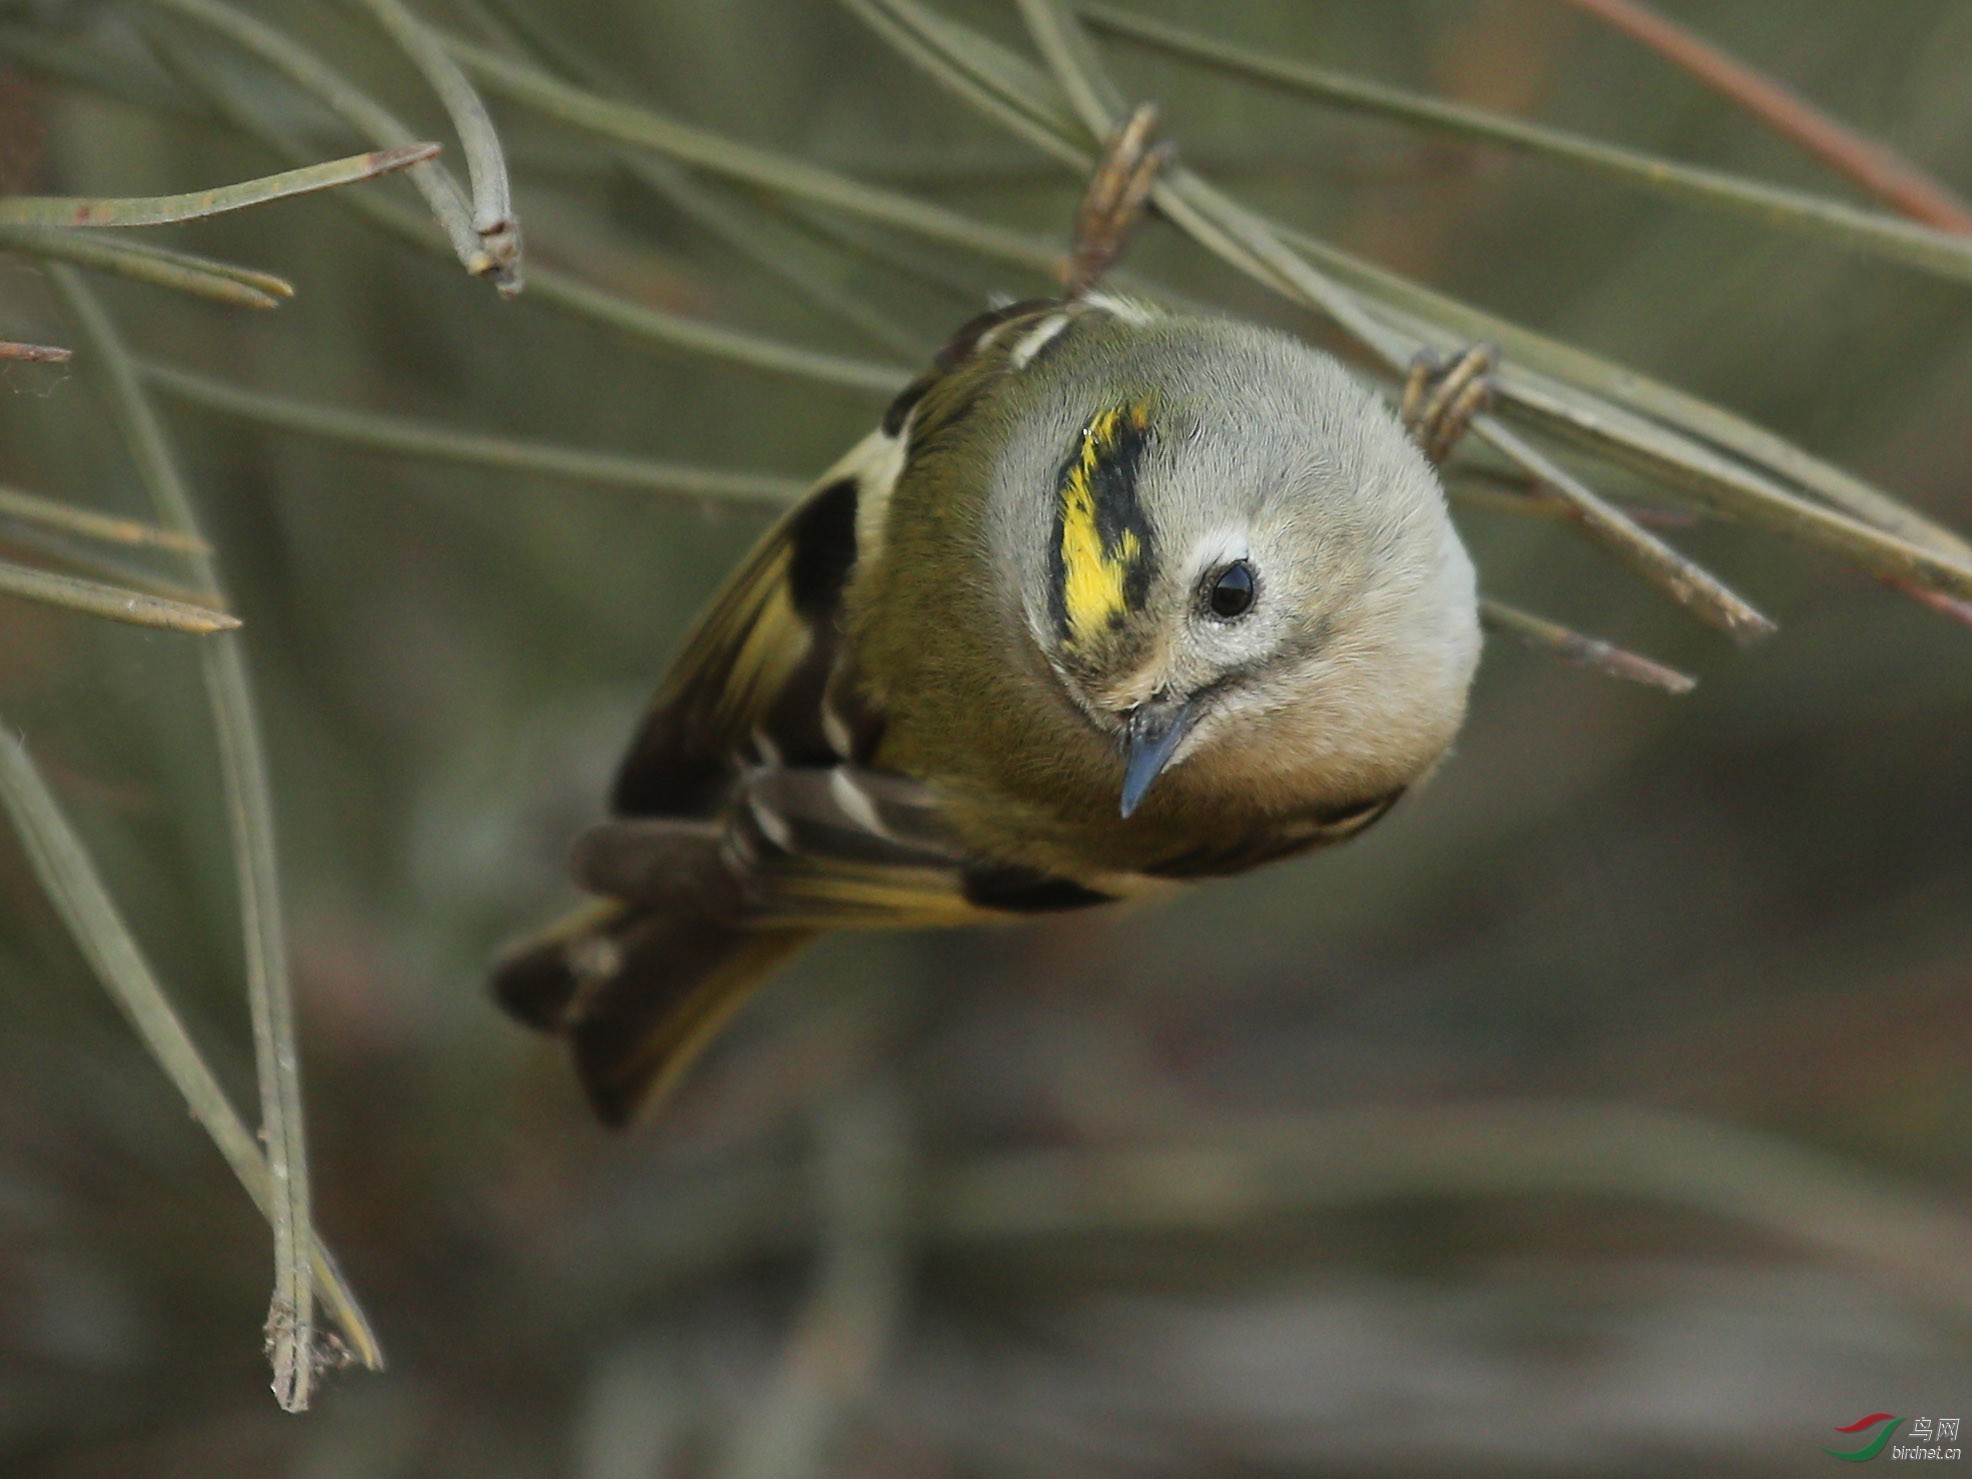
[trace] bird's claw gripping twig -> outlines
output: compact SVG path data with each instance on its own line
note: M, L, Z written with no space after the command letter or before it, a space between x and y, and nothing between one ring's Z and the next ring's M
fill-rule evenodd
M1445 461L1473 419L1491 403L1500 354L1490 343L1477 343L1449 360L1426 348L1413 359L1399 411L1403 423L1434 465Z
M1175 158L1175 148L1169 141L1153 143L1159 116L1155 104L1141 104L1109 135L1076 214L1071 252L1064 270L1066 298L1081 298L1093 289L1121 254L1134 227L1143 214L1159 174Z

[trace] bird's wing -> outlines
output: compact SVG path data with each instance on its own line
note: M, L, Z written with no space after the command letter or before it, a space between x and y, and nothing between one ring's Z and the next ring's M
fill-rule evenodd
M578 847L578 880L599 893L650 909L694 909L748 928L872 927L955 924L1105 901L1108 896L1061 880L965 858L928 787L872 767L885 719L855 680L840 628L843 597L855 577L860 541L879 537L882 508L905 465L916 418L962 365L975 374L989 357L1007 355L1065 311L1058 302L1031 302L995 309L962 328L918 380L897 397L878 429L838 464L763 539L696 625L619 770L613 794L614 820L591 831Z
M619 816L704 817L721 813L741 772L759 764L825 764L869 742L870 715L844 711L824 730L840 643L838 625L842 595L857 560L857 509L866 496L887 496L887 479L895 477L895 441L877 432L857 447L761 540L687 636L686 643L618 770L611 807ZM847 685L838 685L838 705L854 703Z
M601 824L578 838L573 859L577 880L588 889L660 913L690 909L728 924L755 929L918 927L975 923L1109 902L1114 896L1028 869L966 857L953 839L930 789L915 781L845 762L828 766L755 768L739 780L729 810L721 819L629 818Z
M1008 305L980 315L956 332L925 371L895 398L877 429L850 451L759 543L695 625L617 774L611 808L622 816L707 816L724 809L739 774L756 765L825 765L872 754L882 726L840 663L840 606L862 555L858 541L880 537L883 509L906 463L918 413L963 367L970 376L990 356L1006 356L1028 326L1066 312L1058 302L1043 300Z

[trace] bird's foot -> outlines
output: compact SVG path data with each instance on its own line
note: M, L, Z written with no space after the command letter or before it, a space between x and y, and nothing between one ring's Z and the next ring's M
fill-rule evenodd
M1077 211L1070 255L1064 268L1065 296L1073 300L1091 292L1122 253L1130 234L1144 213L1159 173L1175 158L1175 148L1170 142L1154 142L1159 112L1154 104L1141 104L1108 138Z
M1492 401L1499 354L1493 345L1481 342L1448 359L1426 348L1413 359L1403 395L1399 417L1434 465L1444 462L1475 417L1487 408Z

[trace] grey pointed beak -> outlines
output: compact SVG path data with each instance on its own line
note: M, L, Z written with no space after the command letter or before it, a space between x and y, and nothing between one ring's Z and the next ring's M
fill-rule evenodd
M1131 711L1124 729L1125 770L1121 794L1121 816L1131 817L1158 776L1163 772L1191 728L1195 717L1192 702L1153 699Z

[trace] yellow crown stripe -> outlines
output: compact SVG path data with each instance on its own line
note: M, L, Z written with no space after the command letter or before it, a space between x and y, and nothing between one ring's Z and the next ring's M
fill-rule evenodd
M1071 644L1086 644L1128 612L1128 575L1145 554L1136 532L1124 527L1113 543L1105 543L1099 518L1096 478L1105 461L1118 456L1127 432L1143 433L1148 427L1148 404L1141 402L1105 410L1093 418L1085 430L1079 455L1062 480L1060 518L1061 598Z

